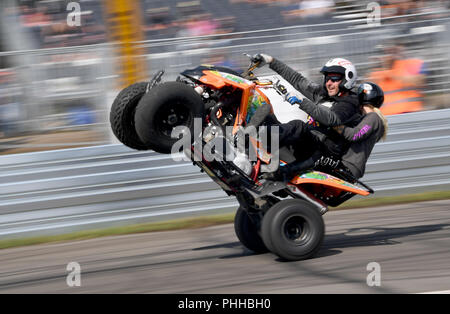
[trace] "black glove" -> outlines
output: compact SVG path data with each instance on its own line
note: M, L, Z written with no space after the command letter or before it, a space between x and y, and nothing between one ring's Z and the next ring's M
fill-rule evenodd
M258 69L260 67L266 66L264 65L269 64L273 61L273 57L270 56L265 54L257 54L251 57L251 61L256 64L257 64Z
M343 148L345 147L344 143L338 142L337 142L333 140L325 134L315 129L313 129L310 131L313 137L312 137L315 143L325 152L327 152L335 156L341 156L343 153L345 149Z

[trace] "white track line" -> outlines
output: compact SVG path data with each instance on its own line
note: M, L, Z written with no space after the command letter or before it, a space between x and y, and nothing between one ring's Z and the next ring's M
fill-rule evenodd
M419 294L450 294L450 290L443 290L441 291L436 291L428 292L416 293Z

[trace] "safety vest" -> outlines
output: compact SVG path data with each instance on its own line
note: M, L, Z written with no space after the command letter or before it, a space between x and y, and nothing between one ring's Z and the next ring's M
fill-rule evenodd
M397 60L395 61L391 70L376 71L372 73L369 80L373 80L383 89L385 98L383 106L380 109L384 115L391 115L409 112L419 111L423 110L422 93L414 86L395 79L396 76L405 76L418 75L423 64L423 61L418 59L409 59L405 60Z

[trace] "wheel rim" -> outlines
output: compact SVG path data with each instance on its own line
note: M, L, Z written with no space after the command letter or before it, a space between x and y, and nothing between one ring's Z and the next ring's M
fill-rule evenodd
M180 126L189 126L191 119L191 113L189 109L180 102L176 102L163 107L159 110L157 112L154 119L157 130L161 133L166 136L171 137L172 131L175 127Z
M308 222L304 217L300 216L292 216L287 218L283 224L282 230L284 238L291 243L296 245L300 245L308 242L311 236L310 228L310 224Z

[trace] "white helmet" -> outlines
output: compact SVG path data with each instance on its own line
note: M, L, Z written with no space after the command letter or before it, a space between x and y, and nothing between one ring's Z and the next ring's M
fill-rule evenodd
M335 58L329 60L323 67L320 72L325 75L328 73L338 73L343 75L344 77L340 86L348 90L352 89L355 85L357 78L357 73L356 69L352 63L346 59L340 58Z

